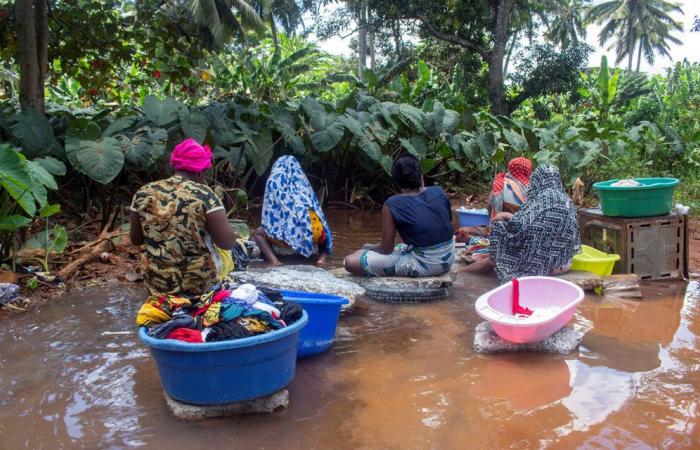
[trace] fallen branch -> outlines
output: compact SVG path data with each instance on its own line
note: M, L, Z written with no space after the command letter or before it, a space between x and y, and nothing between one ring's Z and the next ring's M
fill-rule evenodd
M85 264L91 261L107 250L111 242L110 237L111 233L109 231L115 218L115 212L112 215L98 237L94 242L83 247L81 250L90 250L85 252L79 257L60 270L58 273L59 278L66 281L71 277Z
M110 240L116 237L122 236L128 234L128 232L113 232L100 239L98 236L98 239L90 243L80 247L67 253L69 255L79 253L86 249L94 246L99 244L105 240Z

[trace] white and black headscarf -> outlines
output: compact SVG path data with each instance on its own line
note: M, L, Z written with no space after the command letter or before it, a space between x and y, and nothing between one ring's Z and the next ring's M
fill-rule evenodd
M524 276L547 276L570 263L573 256L580 251L580 240L576 207L565 192L558 169L553 166L545 164L538 167L533 173L527 192L526 201L519 211L515 213L511 221L495 221L490 237L490 253L495 263L495 268L500 281L505 282Z

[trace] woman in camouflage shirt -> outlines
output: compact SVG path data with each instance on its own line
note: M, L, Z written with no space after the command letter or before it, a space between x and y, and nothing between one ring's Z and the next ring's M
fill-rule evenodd
M218 281L217 268L206 242L209 237L220 249L231 249L235 244L236 236L229 225L222 202L204 182L204 172L211 167L212 154L209 147L200 145L192 139L187 139L177 146L171 155L170 164L175 173L172 177L147 184L138 190L133 199L131 207L131 223L130 238L135 245L144 245L145 251L142 257L142 267L145 284L151 294L176 294L189 297L199 296Z

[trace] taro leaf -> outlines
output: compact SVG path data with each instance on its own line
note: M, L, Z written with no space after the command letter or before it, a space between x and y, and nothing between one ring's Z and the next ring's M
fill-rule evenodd
M118 139L126 161L130 164L137 168L142 169L146 168L151 165L164 153L167 140L167 132L161 128L144 127L139 129L133 137L119 136Z
M28 248L42 249L47 250L50 252L62 253L65 249L67 245L67 234L65 228L59 225L55 225L52 230L43 230L30 238L24 246Z
M30 191L32 183L31 177L27 169L23 156L16 152L6 145L0 145L0 186L6 190L7 192L29 216L34 216L36 209L35 201Z
M138 120L138 118L134 116L126 116L118 119L111 123L102 133L102 137L109 137L128 129L135 125Z
M475 140L483 156L487 158L491 158L495 151L495 144L493 134L486 132L478 135Z
M388 127L393 131L398 130L399 124L394 120L393 116L399 112L398 107L395 103L389 102L383 102L376 107L381 116L384 120Z
M40 217L45 218L51 217L52 216L58 213L61 209L61 205L59 204L51 204L42 208L39 213Z
M316 131L323 130L326 126L326 112L323 106L315 99L311 97L306 97L301 100L301 105L309 119L311 127Z
M264 129L258 134L252 137L248 141L248 145L246 145L246 157L249 163L252 164L255 171L258 176L263 175L269 166L274 152L272 137L271 133L269 129Z
M276 130L281 134L285 144L289 146L295 153L303 153L305 149L302 139L298 136L295 129L288 123L284 121L277 120L273 120L273 124Z
M423 159L421 162L421 168L423 173L426 174L430 172L434 169L438 162L434 159Z
M355 118L347 114L338 117L338 119L343 125L347 129L357 138L364 138L366 133L361 123Z
M528 144L525 138L521 134L508 129L503 128L503 134L506 139L513 149L522 153L528 150Z
M237 175L243 174L247 166L246 162L245 153L241 148L236 147L229 150L226 157L229 161L233 172Z
M84 118L71 119L66 135L66 139L71 138L81 140L91 140L95 141L100 139L102 134L100 126L94 122Z
M30 224L33 221L29 218L24 216L18 215L11 215L0 218L0 231L14 231L19 229Z
M14 115L14 123L11 127L12 132L16 138L20 141L25 155L30 158L46 155L48 153L53 153L58 147L54 134L53 128L45 116L34 109L31 109Z
M66 142L67 151L70 144L70 151L79 163L80 170L93 179L103 184L108 184L120 173L124 163L124 155L121 150L119 141L113 137L108 137L98 141L74 140L70 142Z
M41 164L35 161L26 161L27 169L31 176L34 183L39 183L49 189L57 191L58 187L54 178Z
M372 161L381 163L381 161L384 155L382 154L380 146L373 140L364 138L359 141L359 145L361 149Z
M424 133L425 131L423 125L425 118L425 113L419 109L409 104L399 104L399 115L402 120L408 127L413 129L416 132Z
M34 161L42 166L46 171L55 176L64 176L66 173L66 168L65 164L61 161L55 158L47 156L43 158L34 159Z
M399 140L405 149L414 156L420 159L424 158L428 154L429 150L422 137L418 136L413 136L409 139L401 138Z
M336 118L332 120L329 116L330 123L321 131L312 134L311 139L313 146L320 152L327 152L333 149L340 142L343 137L345 129L342 122Z
M46 188L43 184L35 182L32 185L30 189L31 193L35 200L38 204L41 209L48 204L48 193Z
M459 122L460 118L459 114L455 111L450 109L445 110L445 115L441 126L442 132L446 133L450 133L454 132Z
M445 131L444 126L445 117L446 113L445 109L441 102L437 101L436 100L433 106L433 111L431 117L433 121L433 125L434 129L437 134L443 133Z
M387 155L382 155L379 162L381 167L382 167L387 174L391 175L392 171L392 169L393 161L391 157Z
M464 167L459 161L455 160L449 160L447 164L449 168L453 171L456 171L461 173L465 173L467 171Z
M209 123L206 117L202 114L193 110L192 112L185 112L180 115L181 126L185 136L194 140L201 144L206 140L207 134L209 127Z
M144 99L142 107L143 112L152 122L161 127L164 127L176 121L179 114L184 114L187 108L182 104L171 97L167 97L163 100L160 100L154 96L150 95Z

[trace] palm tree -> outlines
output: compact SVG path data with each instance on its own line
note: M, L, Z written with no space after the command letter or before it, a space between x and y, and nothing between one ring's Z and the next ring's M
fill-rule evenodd
M245 0L187 0L189 10L198 26L204 45L209 48L218 49L227 43L232 37L237 36L245 40L248 30L262 31L265 27L262 19L253 6ZM264 13L269 11L269 0L259 2Z
M586 38L586 30L584 18L584 13L590 0L563 0L557 9L553 21L548 25L547 38L551 41L560 45L563 50L570 45L579 43L580 38Z
M682 31L682 24L671 17L670 13L684 13L678 4L665 0L608 0L589 9L586 21L601 24L605 23L599 34L599 42L602 46L614 37L616 41L615 47L618 64L627 56L628 62L628 70L632 71L632 66L635 50L639 44L638 61L643 51L648 62L653 63L655 51L668 56L668 40L675 43L681 42L670 34L674 31Z

